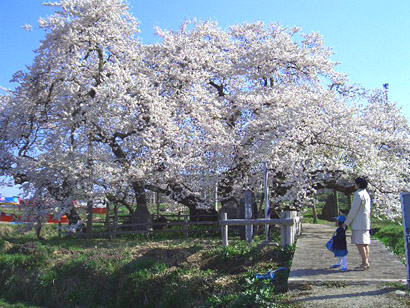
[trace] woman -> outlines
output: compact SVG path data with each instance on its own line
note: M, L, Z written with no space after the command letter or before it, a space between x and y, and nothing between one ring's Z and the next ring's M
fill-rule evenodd
M370 231L371 203L370 196L366 190L367 186L367 182L365 178L359 176L355 181L355 189L358 189L355 193L351 208L345 222L345 226L351 226L352 234L351 239L351 243L356 245L362 260L360 267L363 271L369 269L369 260Z

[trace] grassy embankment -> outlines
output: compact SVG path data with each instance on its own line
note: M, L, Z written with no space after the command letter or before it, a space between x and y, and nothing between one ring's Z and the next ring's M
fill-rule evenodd
M262 246L263 237L257 238L251 247L233 236L228 249L221 249L221 236L203 233L201 238L170 238L170 234L159 234L152 237L140 236L124 236L111 241L107 239L58 239L55 225L47 225L43 231L44 241L37 241L33 233L21 233L16 230L17 226L0 225L0 297L5 301L0 306L9 307L27 307L23 305L58 307L275 307L288 307L285 295L281 293L287 289L287 271L280 272L275 283L265 280L256 280L255 275L283 266L289 267L293 249L284 251L278 246ZM274 232L273 239L279 242L279 232ZM28 304L9 304L23 301Z

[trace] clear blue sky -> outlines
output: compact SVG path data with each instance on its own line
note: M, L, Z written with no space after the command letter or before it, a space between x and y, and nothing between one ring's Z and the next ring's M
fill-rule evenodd
M285 26L300 26L303 32L320 32L323 36L325 44L336 52L332 59L340 63L338 71L348 74L351 81L369 88L381 88L384 83L389 83L389 98L401 106L404 114L410 120L410 0L383 1L379 0L341 0L337 1L325 0L209 0L129 0L133 14L141 23L141 37L144 43L148 44L156 41L153 28L157 26L168 29L176 29L183 21L194 17L200 20L212 19L217 21L222 29L232 24L260 20L266 22L280 23ZM51 8L42 6L42 2L50 2L54 0L0 0L0 86L13 88L9 81L14 72L32 63L34 49L38 47L44 33L37 26L37 19L51 14ZM17 193L16 188L0 188L2 195L13 195ZM20 27L25 24L32 24L33 32L27 32Z

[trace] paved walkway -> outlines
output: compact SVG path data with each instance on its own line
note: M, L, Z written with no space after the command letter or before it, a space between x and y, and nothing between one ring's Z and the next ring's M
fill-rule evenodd
M288 283L290 288L303 284L313 284L333 283L338 282L348 284L368 284L392 282L407 283L407 271L405 265L400 262L397 257L387 250L383 244L373 238L370 247L370 269L366 271L362 271L357 267L361 264L361 260L355 245L350 244L350 231L347 232L348 252L347 258L348 268L348 272L340 272L336 269L330 269L330 266L335 263L336 259L324 246L327 241L333 234L336 227L334 225L310 224L303 224L303 232L297 241L295 254L293 259Z

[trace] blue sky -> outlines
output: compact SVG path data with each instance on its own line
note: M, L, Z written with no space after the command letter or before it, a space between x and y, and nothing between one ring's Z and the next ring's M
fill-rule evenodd
M132 8L132 14L140 21L142 42L148 44L155 42L154 27L158 26L167 29L177 29L184 20L194 18L201 20L211 19L217 21L222 29L232 24L259 20L267 23L278 22L285 26L300 26L303 32L321 32L326 45L332 48L335 54L333 60L341 63L337 70L347 74L352 82L359 83L368 88L381 88L384 83L389 83L389 98L400 106L409 121L410 118L410 0L381 1L377 0L341 0L337 1L325 0L209 0L205 1L183 0L128 0ZM39 45L44 33L36 26L39 17L44 17L51 14L51 8L42 6L43 0L0 0L0 86L12 88L16 85L9 83L13 73L32 63L34 51ZM0 193L4 195L13 195L17 193L16 188L0 188ZM23 24L31 24L34 31L28 32L22 29Z

